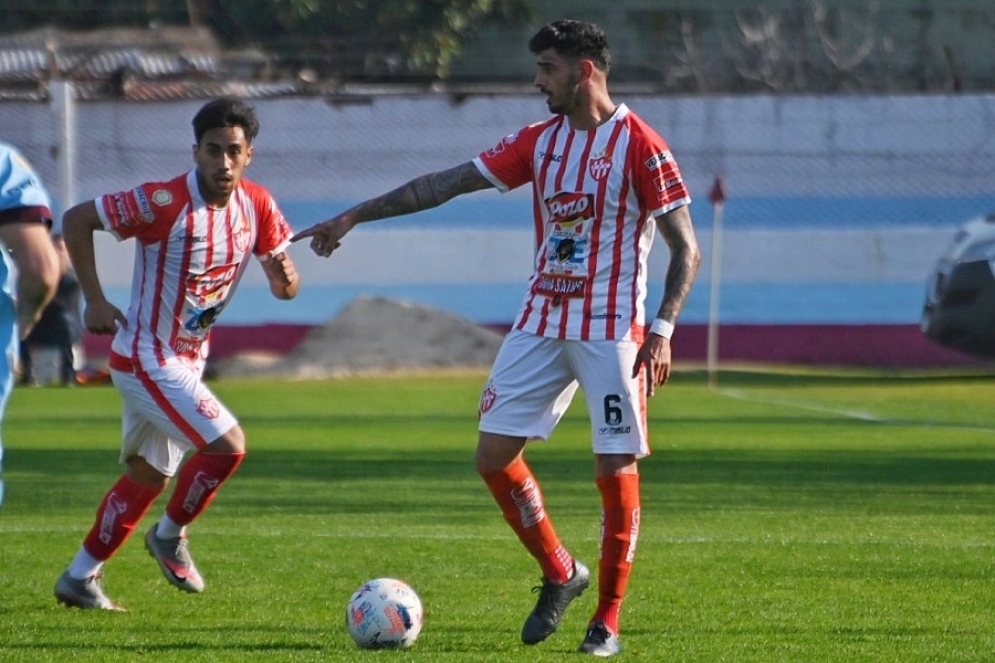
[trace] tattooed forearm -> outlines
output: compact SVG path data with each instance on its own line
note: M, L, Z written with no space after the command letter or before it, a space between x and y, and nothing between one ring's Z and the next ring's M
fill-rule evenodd
M491 187L491 183L481 175L471 161L456 167L419 177L385 194L360 205L356 210L357 220L361 222L408 214L436 207L458 195Z
M697 271L699 260L695 258L696 254L691 254L687 252L680 252L672 255L665 282L665 296L656 317L672 322L676 322L690 292Z
M691 221L690 214L685 206L669 213L658 221L658 226L672 253L665 281L664 296L656 317L675 323L689 294L700 264L701 256Z

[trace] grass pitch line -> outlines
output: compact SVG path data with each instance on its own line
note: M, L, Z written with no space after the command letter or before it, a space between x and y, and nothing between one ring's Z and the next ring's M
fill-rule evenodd
M734 389L717 389L714 393L734 399L827 414L832 414L845 418L886 425L928 428L943 428L965 430L978 432L995 433L995 428L988 426L976 425L953 422L931 421L889 418L865 411L830 407L822 404L801 402L784 399L758 397L743 391Z
M735 399L810 411L837 415L842 417L877 423L888 423L892 421L869 412L854 410L834 408L823 405L773 398L761 398L740 390L732 389L718 389L715 393Z

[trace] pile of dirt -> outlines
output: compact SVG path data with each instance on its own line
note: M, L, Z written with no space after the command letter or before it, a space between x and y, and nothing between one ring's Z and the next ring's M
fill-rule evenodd
M216 377L269 376L302 379L320 379L347 375L404 372L438 369L481 369L491 365L503 338L500 334L443 311L422 305L388 299L387 298L356 298L330 321L309 331L302 342L285 356L241 355L220 361L211 367Z

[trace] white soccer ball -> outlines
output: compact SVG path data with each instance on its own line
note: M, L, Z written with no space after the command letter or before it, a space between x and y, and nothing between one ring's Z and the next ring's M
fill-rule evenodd
M354 592L347 605L346 620L349 633L359 647L368 649L399 648L410 647L418 638L423 622L423 612L420 598L410 586L399 580L391 578L378 578L365 583Z

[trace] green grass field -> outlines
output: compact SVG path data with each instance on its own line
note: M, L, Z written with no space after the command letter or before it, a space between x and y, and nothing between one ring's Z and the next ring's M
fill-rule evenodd
M165 505L162 498L124 549L105 568L105 589L130 611L122 614L64 609L52 597L53 583L80 545L99 500L118 474L119 400L113 387L20 389L14 393L4 428L7 499L0 511L0 661L447 661L573 661L597 595L590 589L568 612L559 632L536 648L519 644L519 628L532 606L540 572L514 538L473 469L477 400L483 374L306 382L228 381L213 383L218 394L241 416L251 453L208 512L191 529L191 548L209 585L203 595L185 595L167 585L139 539ZM991 661L995 652L995 375L882 375L859 372L724 372L718 390L708 390L703 374L684 370L650 404L653 456L642 462L643 517L637 558L623 615L622 660L708 662ZM572 552L596 569L600 503L593 481L587 418L580 397L550 442L528 452L562 539ZM362 580L393 575L411 582L423 600L427 619L420 639L410 651L358 651L344 629L344 605Z

